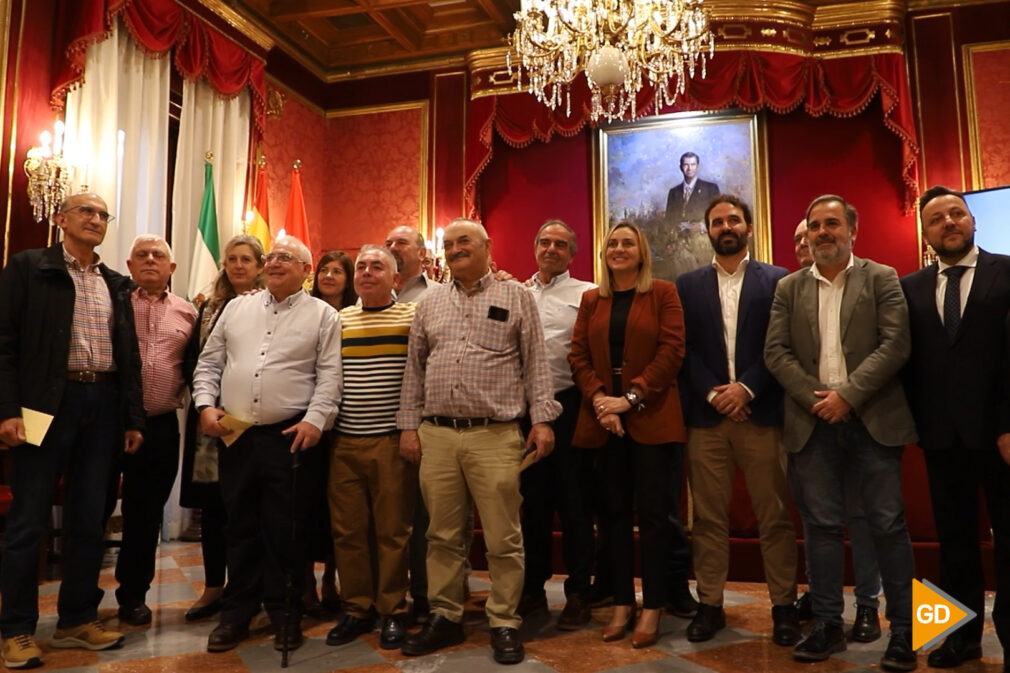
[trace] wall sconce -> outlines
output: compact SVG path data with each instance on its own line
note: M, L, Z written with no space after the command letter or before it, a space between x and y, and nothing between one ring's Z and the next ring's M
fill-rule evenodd
M426 250L423 262L424 271L430 279L440 283L447 283L451 278L451 274L446 263L443 243L444 235L444 228L438 227L435 232L435 240L425 240L425 246Z
M66 161L63 154L64 125L62 121L56 121L53 135L47 130L40 133L40 146L29 148L24 166L28 181L27 192L37 222L50 221L64 199L69 195L71 187L70 183L72 168Z

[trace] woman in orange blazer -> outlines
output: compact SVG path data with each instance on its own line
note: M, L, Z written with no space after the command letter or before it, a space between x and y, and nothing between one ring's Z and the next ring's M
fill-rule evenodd
M685 353L685 333L681 304L674 283L652 279L648 242L635 225L621 221L608 232L603 253L607 271L598 288L584 293L574 328L569 362L584 399L572 444L588 448L601 447L600 470L612 533L611 554L615 607L613 617L603 632L603 641L620 640L634 623L634 598L633 513L637 508L641 547L643 608L631 640L635 648L656 643L659 620L667 594L667 566L672 535L668 518L675 457L681 455L686 436L676 379Z

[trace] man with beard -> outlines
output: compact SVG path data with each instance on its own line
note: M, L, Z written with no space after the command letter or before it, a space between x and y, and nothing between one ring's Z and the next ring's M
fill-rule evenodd
M772 605L773 642L786 646L794 645L801 637L796 608L796 556L795 531L790 514L784 452L781 447L782 421L782 389L767 371L763 359L764 340L776 284L788 271L750 259L747 245L753 233L751 207L734 195L719 195L712 200L705 214L708 236L716 254L711 264L678 277L677 286L684 309L687 345L680 381L688 431L687 454L688 473L694 497L693 555L700 606L686 633L692 643L711 639L724 626L723 595L729 564L729 508L736 466L743 472L758 522L763 562Z
M418 306L410 332L406 369L397 419L401 456L420 465L420 486L431 520L427 533L427 566L432 616L419 633L406 637L402 652L416 657L463 642L463 537L471 498L480 514L492 583L485 610L490 624L492 653L496 662L510 665L522 661L525 653L517 631L522 619L517 613L524 577L523 549L519 518L519 471L524 455L534 453L533 460L543 459L553 450L554 436L550 423L559 415L561 406L554 398L542 327L533 295L519 283L496 280L490 268L491 243L482 224L462 218L453 220L444 231L444 249L454 282L436 287ZM519 431L518 418L528 413L532 427L525 441Z
M936 528L940 544L940 586L978 615L929 654L928 665L945 669L982 656L981 639L984 616L984 578L978 531L978 490L983 490L993 535L997 589L992 615L998 637L1005 650L1010 638L1010 436L1010 359L1006 318L1010 309L1010 257L979 250L974 241L975 221L961 193L937 185L924 193L919 202L923 236L937 253L938 261L900 281L909 305L912 353L904 374L905 388L919 432L927 470Z
M880 664L887 670L915 670L918 660L911 644L913 555L905 520L901 483L901 456L904 445L916 441L915 427L898 375L910 354L908 311L895 269L852 255L858 224L857 210L838 195L822 195L807 208L808 238L815 264L783 278L776 288L765 346L765 364L786 391L783 442L788 453L791 484L809 539L815 625L794 650L795 660L822 661L847 648L842 626L844 537L847 492L859 493L877 552L892 635Z

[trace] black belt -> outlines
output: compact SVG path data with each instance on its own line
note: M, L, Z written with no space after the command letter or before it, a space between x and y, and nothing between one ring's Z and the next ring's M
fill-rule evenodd
M115 380L115 372L105 371L106 372L92 371L68 371L66 377L68 381L88 383L111 382Z
M460 418L441 416L429 416L422 419L438 427L451 427L455 429L468 429L478 427L485 427L491 424L513 422L511 421L499 421L488 417L470 418Z

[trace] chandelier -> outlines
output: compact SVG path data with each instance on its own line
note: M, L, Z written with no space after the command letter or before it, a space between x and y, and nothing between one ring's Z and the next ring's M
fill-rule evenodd
M62 121L57 121L54 129L55 135L44 130L40 136L40 146L30 148L27 153L24 169L28 179L27 191L36 221L40 222L44 219L51 222L53 216L65 198L69 195L71 187L70 182L72 169L62 153L63 145L64 125Z
M714 41L702 0L522 0L520 11L515 13L516 29L509 38L508 69L513 74L513 50L518 61L519 89L526 90L551 109L558 109L564 98L567 116L571 115L570 86L580 71L584 71L592 95L591 118L596 122L602 115L609 121L623 118L630 112L631 120L637 117L636 95L646 83L655 91L655 110L672 104L685 90L686 83L699 66L704 77L706 62L714 53Z

